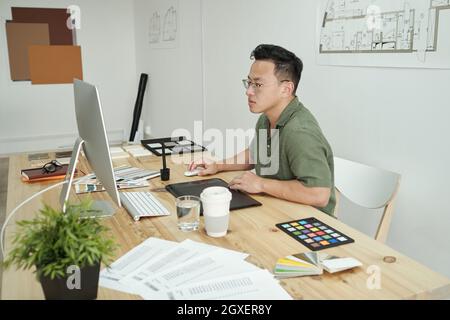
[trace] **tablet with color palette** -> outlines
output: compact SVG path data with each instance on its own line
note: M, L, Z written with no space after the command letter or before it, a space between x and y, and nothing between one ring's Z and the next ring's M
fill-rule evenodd
M276 224L277 227L313 251L316 251L354 242L353 239L327 225L315 218L309 217L311 218L300 219L278 224Z

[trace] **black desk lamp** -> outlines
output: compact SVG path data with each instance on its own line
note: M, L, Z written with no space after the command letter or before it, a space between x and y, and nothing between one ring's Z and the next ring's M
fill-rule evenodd
M167 168L166 163L165 144L164 142L161 143L162 147L162 155L163 167L160 171L161 180L164 181L168 181L170 178L170 168Z
M165 143L170 142L175 142L185 140L185 136L181 136L179 137L174 137L160 138L144 140L141 140L141 142L144 146L146 148L154 153L154 151L147 145L150 143L158 143L162 145L162 147L161 154L163 163L163 167L160 171L161 180L166 181L170 179L170 168L167 168L166 161L166 157L165 150L166 148Z

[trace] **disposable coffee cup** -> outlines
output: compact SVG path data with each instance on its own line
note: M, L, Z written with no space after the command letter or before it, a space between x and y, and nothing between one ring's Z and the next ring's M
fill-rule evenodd
M228 189L224 187L210 187L205 189L204 189L200 196L203 207L203 212L205 228L207 235L214 237L221 237L226 235L229 224L229 212L232 195Z

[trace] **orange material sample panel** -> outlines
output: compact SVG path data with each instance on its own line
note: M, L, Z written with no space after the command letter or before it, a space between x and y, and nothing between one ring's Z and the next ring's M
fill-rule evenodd
M81 46L38 46L29 46L29 65L32 84L50 84L73 83L73 79L75 78L83 80L82 69Z

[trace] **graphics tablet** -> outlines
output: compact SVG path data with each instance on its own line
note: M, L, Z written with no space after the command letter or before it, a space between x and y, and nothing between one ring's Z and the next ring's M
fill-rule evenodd
M207 187L220 186L228 188L228 183L221 179L213 178L214 179L199 180L181 183L171 184L166 186L166 190L176 197L187 195L191 195L200 197L201 192ZM240 191L229 189L232 194L232 199L230 205L230 210L234 210L256 206L261 206L262 204L249 196L249 195Z

